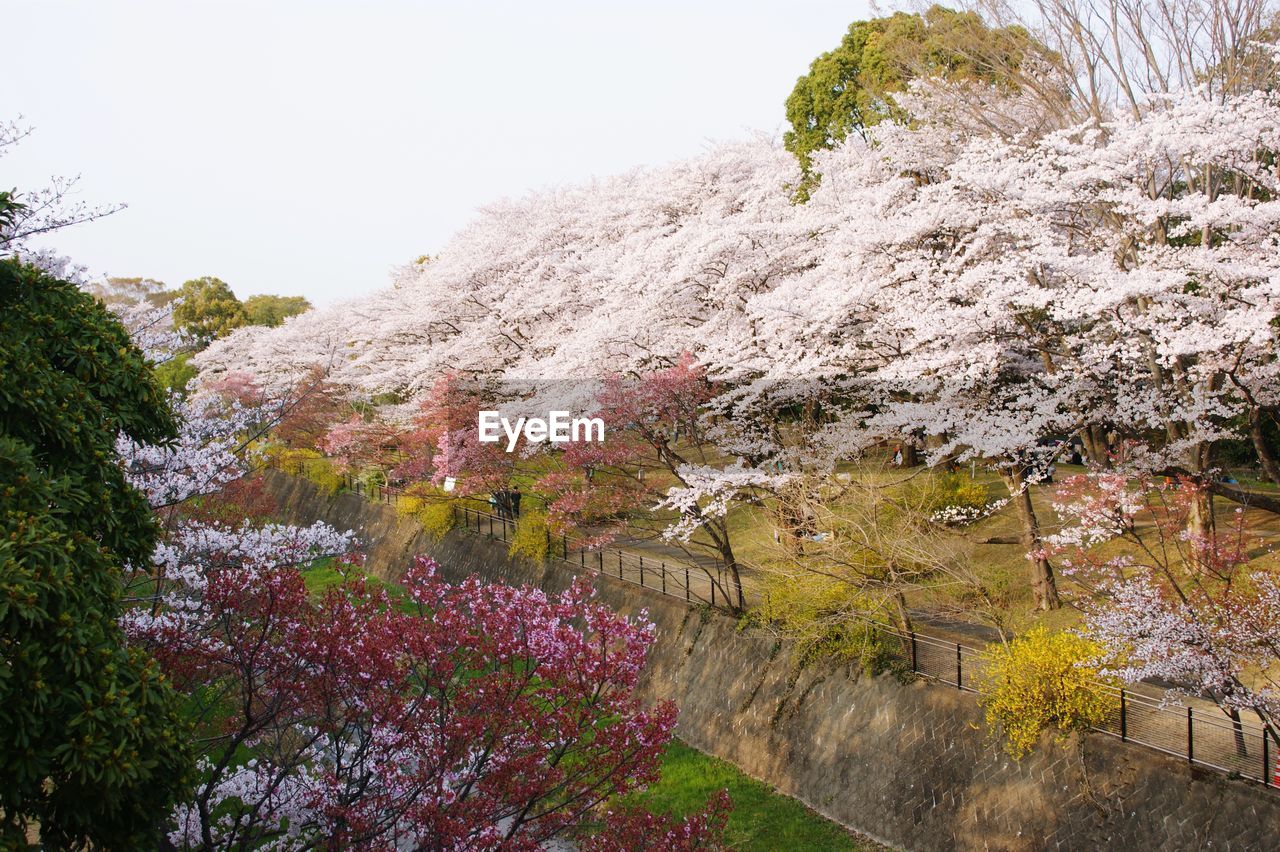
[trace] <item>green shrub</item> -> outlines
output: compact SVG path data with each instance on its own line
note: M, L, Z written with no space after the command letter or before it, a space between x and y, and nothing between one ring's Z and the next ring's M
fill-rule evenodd
M367 489L375 486L381 488L387 485L387 476L386 472L376 467L367 467L354 474L354 480L361 484Z
M188 362L192 353L183 353L176 354L170 359L157 365L154 369L154 373L157 380L162 386L169 390L185 397L186 385L198 375L198 369Z
M530 511L521 515L516 524L516 528L509 546L509 555L513 557L522 557L533 562L543 562L548 555L549 527L546 515L542 512Z
M1043 627L1037 627L1004 646L993 645L987 652L977 678L980 702L991 730L1004 734L1006 751L1018 759L1034 748L1043 730L1052 729L1064 734L1100 725L1117 707L1118 701L1113 688L1119 683L1102 677L1093 662L1101 651L1097 644L1074 633L1051 633Z
M126 609L125 582L145 590L152 585L146 573L159 533L144 495L128 485L116 449L120 434L144 445L175 439L178 426L143 356L116 317L78 286L7 258L0 261L0 590L0 846L4 849L159 849L159 826L192 780L191 727L182 716L182 701L143 646L128 642L119 622Z

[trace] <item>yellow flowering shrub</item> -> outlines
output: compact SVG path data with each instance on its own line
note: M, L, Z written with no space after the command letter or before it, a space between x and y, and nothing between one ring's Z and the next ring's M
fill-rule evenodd
M455 501L442 495L401 494L394 504L399 516L417 520L432 541L438 541L454 527L455 520L453 507Z
M1104 678L1091 662L1100 655L1101 647L1091 640L1069 632L1052 633L1041 626L1004 645L993 645L987 652L977 678L980 702L992 731L1004 734L1006 752L1019 759L1035 746L1043 730L1051 729L1063 734L1072 731L1086 730L1103 722L1119 705L1114 691L1099 686L1119 686L1115 681Z
M307 459L301 463L302 472L303 476L315 485L323 493L328 496L336 494L343 484L343 478L337 471L329 460L323 457Z
M549 527L546 514L536 511L527 511L520 516L515 527L515 531L509 544L509 555L513 557L522 557L533 562L543 562L548 555Z
M296 476L304 473L304 466L309 461L322 458L322 454L315 450L302 448L291 448L280 450L272 453L276 464L283 472Z
M938 473L930 477L923 478L914 487L918 490L914 500L924 511L932 513L950 509L961 509L976 510L986 506L990 496L988 487L962 471Z
M400 494L394 503L395 509L398 515L402 517L416 517L426 504L426 500L423 497L410 494Z
M440 501L430 502L419 510L416 515L424 530L432 541L438 541L454 528L455 516L452 501Z
M823 660L859 666L869 675L901 667L894 652L893 641L861 616L869 610L869 601L852 585L822 574L801 572L797 574L769 573L764 576L762 601L751 612L752 619L769 625L796 640L796 664L802 667Z

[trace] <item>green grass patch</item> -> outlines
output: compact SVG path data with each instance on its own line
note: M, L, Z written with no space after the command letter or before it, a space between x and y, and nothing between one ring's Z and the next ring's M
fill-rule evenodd
M406 612L416 612L417 608L408 595L404 587L397 583L390 583L360 568L350 567L340 570L334 557L323 557L302 568L301 572L307 592L314 598L320 598L327 590L341 585L353 571L360 572L371 589L380 588L387 593L392 605Z
M324 557L315 561L301 571L307 592L313 596L321 595L330 588L341 584L345 577L335 566L335 561L333 557Z
M811 852L822 850L868 850L880 848L858 840L844 828L820 816L796 800L776 792L770 786L745 775L729 763L702 753L677 740L672 740L663 757L660 781L641 793L632 794L627 800L659 813L682 817L699 810L712 793L723 788L728 790L733 804L725 835L728 848L766 852L782 849L801 849Z

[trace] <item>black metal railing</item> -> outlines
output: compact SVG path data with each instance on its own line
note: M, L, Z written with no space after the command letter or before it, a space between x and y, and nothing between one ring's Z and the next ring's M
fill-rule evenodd
M1159 688L1146 684L1119 686L1098 682L1091 686L1108 699L1110 710L1106 718L1092 729L1127 742L1145 746L1231 776L1256 781L1273 788L1280 784L1280 754L1276 734L1259 720L1240 715L1229 717L1223 710L1207 702L1203 706L1167 699ZM934 681L976 693L988 658L985 649L914 630L907 631L867 619L877 630L898 640L895 645L900 661L913 672Z
M671 561L626 550L590 544L587 540L562 534L553 536L548 530L546 541L547 557L580 570L590 570L607 577L640 586L686 602L730 609L730 591L737 591L726 580L723 568ZM472 532L508 542L515 533L517 519L454 504L455 525Z

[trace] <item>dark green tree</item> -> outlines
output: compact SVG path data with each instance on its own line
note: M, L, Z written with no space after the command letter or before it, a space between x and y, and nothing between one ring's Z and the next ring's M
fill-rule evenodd
M907 116L893 98L916 76L937 76L954 80L979 80L992 83L1010 82L1012 70L1017 69L1033 41L1022 27L989 28L975 12L958 12L935 5L922 14L904 13L852 23L838 47L814 59L807 74L799 78L786 103L786 116L792 127L784 136L785 147L797 156L805 176L797 196L803 201L816 178L812 168L812 153L832 147L854 133L860 133L886 119L905 120Z
M215 277L206 276L184 282L178 292L181 302L173 311L174 326L188 332L203 346L214 340L245 324L247 319L243 305L225 282Z
M122 432L140 441L161 442L176 435L175 421L147 365L121 325L102 304L73 285L12 259L0 260L0 798L0 847L23 847L36 835L44 848L155 848L159 829L189 777L188 731L177 696L164 680L154 659L126 645L118 620L122 613L122 564L148 565L158 532L144 497L125 482L115 451L116 436Z
M244 301L243 305L248 325L278 326L288 317L294 316L309 311L313 305L303 296L284 296L268 294L250 296Z

